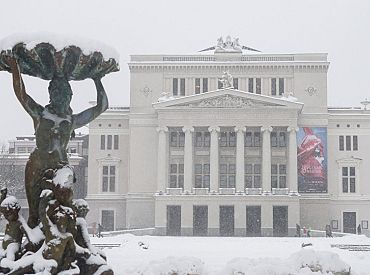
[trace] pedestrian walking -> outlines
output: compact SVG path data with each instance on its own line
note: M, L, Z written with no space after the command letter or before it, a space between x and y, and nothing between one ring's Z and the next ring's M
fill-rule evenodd
M103 237L102 233L103 229L103 227L99 222L98 227L98 235L97 236L98 238Z
M357 228L357 234L360 235L362 234L361 224L359 224Z
M296 237L301 237L301 229L299 224L296 224Z

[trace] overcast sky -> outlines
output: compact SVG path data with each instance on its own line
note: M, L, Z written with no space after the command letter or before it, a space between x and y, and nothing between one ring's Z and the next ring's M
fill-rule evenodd
M240 38L241 44L259 49L264 52L302 53L311 52L326 52L331 63L328 75L328 98L330 106L359 106L361 101L366 97L370 98L369 82L370 78L370 1L340 1L328 0L300 1L296 0L212 1L195 0L179 1L149 0L145 1L73 0L54 1L50 0L9 0L1 2L0 31L0 38L19 32L34 32L45 31L97 39L115 47L120 54L121 71L107 76L103 79L111 104L129 106L129 73L127 64L130 54L173 53L195 53L199 50L215 44L218 37L229 35ZM0 143L21 135L33 134L33 126L31 120L17 101L13 93L10 73L0 71ZM74 93L72 107L76 113L87 107L89 101L95 99L96 93L91 79L79 82L72 82ZM26 90L35 100L44 105L48 103L47 82L36 78L25 77Z

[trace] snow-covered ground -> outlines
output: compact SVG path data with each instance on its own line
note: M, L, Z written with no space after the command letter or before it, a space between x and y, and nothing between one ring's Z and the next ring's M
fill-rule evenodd
M351 267L351 275L370 275L370 251L350 251L331 247L332 244L370 245L370 239L364 236L349 236L334 238L239 238L209 237L170 237L148 236L136 236L129 234L100 238L92 238L92 243L121 243L119 248L103 249L107 255L108 263L114 270L117 275L173 275L177 273L170 273L175 271L180 275L194 274L205 275L234 275L251 274L255 275L312 274L323 274L318 272L313 273L307 268L301 268L302 265L309 264L313 262L319 263L324 269L331 270ZM302 243L312 243L312 246L302 248Z

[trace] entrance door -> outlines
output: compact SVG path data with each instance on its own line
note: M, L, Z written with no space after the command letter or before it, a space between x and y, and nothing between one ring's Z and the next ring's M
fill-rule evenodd
M101 224L103 228L102 230L105 231L113 231L114 229L114 211L112 210L102 210L101 215L102 213L101 220Z
M356 234L356 212L343 212L343 232L345 233L349 233Z
M206 236L208 232L208 206L193 206L193 235L196 236Z
M220 236L234 236L234 206L220 206L219 219L220 232Z
M246 209L246 235L249 236L253 237L257 236L261 236L261 206L247 206Z
M167 230L166 234L172 236L180 236L181 234L181 206L175 205L177 206L172 206L174 205L170 206L167 206Z
M289 235L288 234L288 207L286 206L273 206L273 236L281 237Z

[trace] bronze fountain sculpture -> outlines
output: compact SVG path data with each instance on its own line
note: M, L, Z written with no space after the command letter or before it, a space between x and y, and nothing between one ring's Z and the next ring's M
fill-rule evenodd
M76 179L72 167L68 166L67 148L70 138L74 136L74 130L88 124L108 108L108 99L101 81L102 76L120 70L116 58L106 59L100 51L91 51L87 53L77 45L67 45L58 51L50 42L37 43L29 49L24 41L18 41L9 49L0 50L0 69L12 73L14 93L24 109L32 117L36 139L36 149L31 153L25 169L25 186L29 208L29 217L27 222L19 215L20 207L16 197L8 196L6 188L1 190L0 211L8 221L2 248L0 252L0 274L34 274L40 272L44 274L57 274L65 272L69 274L113 274L113 270L107 266L105 254L91 245L87 231L85 217L88 211L87 203L82 200L73 200L72 186ZM97 105L74 115L70 105L72 97L72 91L69 81L74 80L83 80L89 78L93 79L97 93ZM22 73L50 81L49 86L49 104L44 107L37 103L27 94L22 77ZM21 241L24 236L26 241Z

